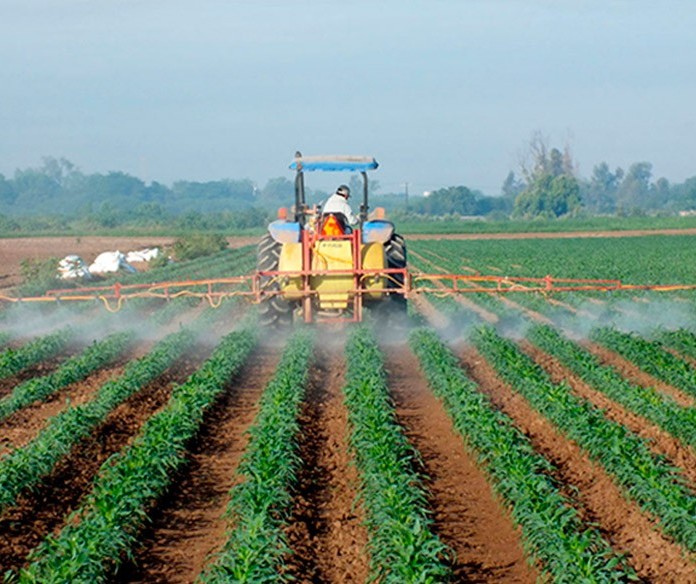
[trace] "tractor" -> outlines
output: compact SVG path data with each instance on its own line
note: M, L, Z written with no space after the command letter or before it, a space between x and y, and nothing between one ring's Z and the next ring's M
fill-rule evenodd
M291 324L296 316L307 322L356 322L362 320L365 306L390 316L404 313L406 309L407 274L407 252L403 237L396 233L394 224L384 219L384 211L379 208L369 214L367 171L376 169L379 163L371 156L303 156L298 151L289 169L295 170L295 200L291 215L283 208L279 210L279 218L268 226L268 232L259 242L257 260L258 285L260 290L259 312L262 326L283 326ZM357 225L351 227L341 213L324 213L319 205L308 206L305 196L305 173L313 171L359 172L362 177L362 196Z

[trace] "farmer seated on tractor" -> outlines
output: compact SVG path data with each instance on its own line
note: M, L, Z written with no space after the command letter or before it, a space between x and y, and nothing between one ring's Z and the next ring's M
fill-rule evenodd
M346 221L351 225L354 225L358 223L358 217L354 215L348 201L350 197L350 190L348 186L344 185L340 185L334 194L329 197L322 208L322 212L324 215L331 214L341 214Z

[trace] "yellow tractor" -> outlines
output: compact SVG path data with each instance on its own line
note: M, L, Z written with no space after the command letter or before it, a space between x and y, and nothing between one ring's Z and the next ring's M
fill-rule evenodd
M269 225L268 232L259 243L257 262L258 283L261 300L259 310L262 324L269 326L288 325L297 315L306 322L343 321L357 322L362 320L364 306L370 306L381 312L397 314L406 312L407 273L407 253L403 238L395 232L394 224L383 219L383 210L377 208L369 220L367 171L379 167L375 158L364 156L303 156L298 152L289 168L295 171L295 201L292 217L283 209L279 209L279 219ZM363 180L363 198L356 225L352 228L343 214L334 212L323 212L320 206L310 207L306 204L304 174L310 171L332 171L359 172Z

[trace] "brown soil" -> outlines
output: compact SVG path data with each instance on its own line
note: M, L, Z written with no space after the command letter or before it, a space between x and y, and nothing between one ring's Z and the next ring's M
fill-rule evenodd
M599 391L595 390L564 366L555 358L527 342L522 342L522 349L545 369L555 383L565 382L570 386L576 395L589 401L597 407L604 410L606 417L626 427L633 432L646 440L651 449L655 452L665 456L675 465L681 469L684 475L692 484L696 486L696 452L673 436L634 412L628 410Z
M146 248L156 247L171 246L176 238L172 237L151 237L147 236L129 237L84 236L80 237L39 237L4 239L0 238L0 260L2 264L2 272L0 276L0 289L11 287L20 283L20 263L26 259L45 259L53 257L61 258L71 254L80 255L89 265L101 252L118 250L125 253ZM227 238L231 248L240 247L245 245L254 244L258 241L258 237L239 236Z
M644 372L638 367L618 354L596 343L587 342L582 345L594 354L599 360L604 365L613 367L624 377L628 380L643 387L651 387L671 397L683 407L694 407L696 404L696 400L691 396L685 393L673 386L663 382Z
M48 397L45 401L36 402L14 413L4 421L0 423L0 431L3 435L0 439L0 452L12 450L23 446L34 438L45 426L49 419L70 406L76 406L92 399L100 387L108 381L114 379L122 374L124 368L120 366L107 369L103 369L81 382L76 383L62 389Z
M53 357L46 359L39 363L29 367L21 371L14 375L0 379L0 398L4 397L12 392L16 386L30 379L47 375L54 371L67 359L76 354L79 350L75 348L64 351Z
M345 365L341 355L342 347L326 338L317 353L316 364L312 372L311 382L301 419L300 454L303 462L288 534L290 547L294 552L288 563L288 573L300 582L331 583L365 582L368 574L367 535L360 506L356 504L358 476L349 451L347 411L343 403L342 387L344 382Z
M7 451L23 446L35 437L45 426L48 420L70 406L76 406L92 399L101 386L107 382L120 376L127 362L141 357L147 353L152 346L152 342L144 342L133 348L117 360L114 364L99 370L82 381L71 384L49 396L44 400L33 403L19 410L0 423L0 454Z
M89 488L94 477L108 457L124 448L138 432L146 420L166 403L174 383L179 383L185 380L201 362L204 357L199 351L190 351L186 357L179 360L172 369L112 411L103 424L89 437L79 442L68 456L61 460L52 473L44 479L35 491L22 495L15 506L6 510L0 517L0 555L3 559L3 569L16 569L24 564L27 554L48 534L60 528L67 514L76 509Z
M474 349L464 348L460 352L464 369L501 410L513 419L515 423L531 440L535 448L555 465L559 482L566 485L573 485L569 492L576 489L582 518L587 522L594 523L615 549L627 555L628 560L641 578L653 582L693 582L694 569L693 564L694 558L689 559L681 548L661 533L654 523L642 512L636 503L628 501L609 475L589 458L574 442L568 440L547 420L530 407L524 399L499 379L492 367Z
M280 350L266 347L254 353L237 377L229 383L226 392L205 418L202 431L191 446L188 465L173 482L171 490L157 505L153 512L151 525L139 538L140 544L133 561L121 567L113 582L138 582L185 583L194 581L211 555L224 545L227 524L223 517L229 499L228 492L239 479L235 473L249 440L247 432L258 410L258 402L264 388L270 380L277 366Z
M534 569L527 565L521 542L520 531L514 527L511 519L488 483L485 475L465 449L461 436L455 433L451 421L442 405L429 390L417 366L417 359L402 347L387 348L386 367L388 371L388 383L396 404L397 418L404 427L409 440L422 456L423 469L427 477L426 485L433 514L434 528L444 543L454 550L456 558L453 568L456 581L467 582L536 582L538 575Z

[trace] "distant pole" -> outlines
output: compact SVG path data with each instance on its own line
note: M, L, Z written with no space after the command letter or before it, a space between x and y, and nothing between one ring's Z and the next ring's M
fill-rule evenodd
M408 195L408 189L409 183L407 182L404 183L405 191L405 207L407 211L409 206Z

